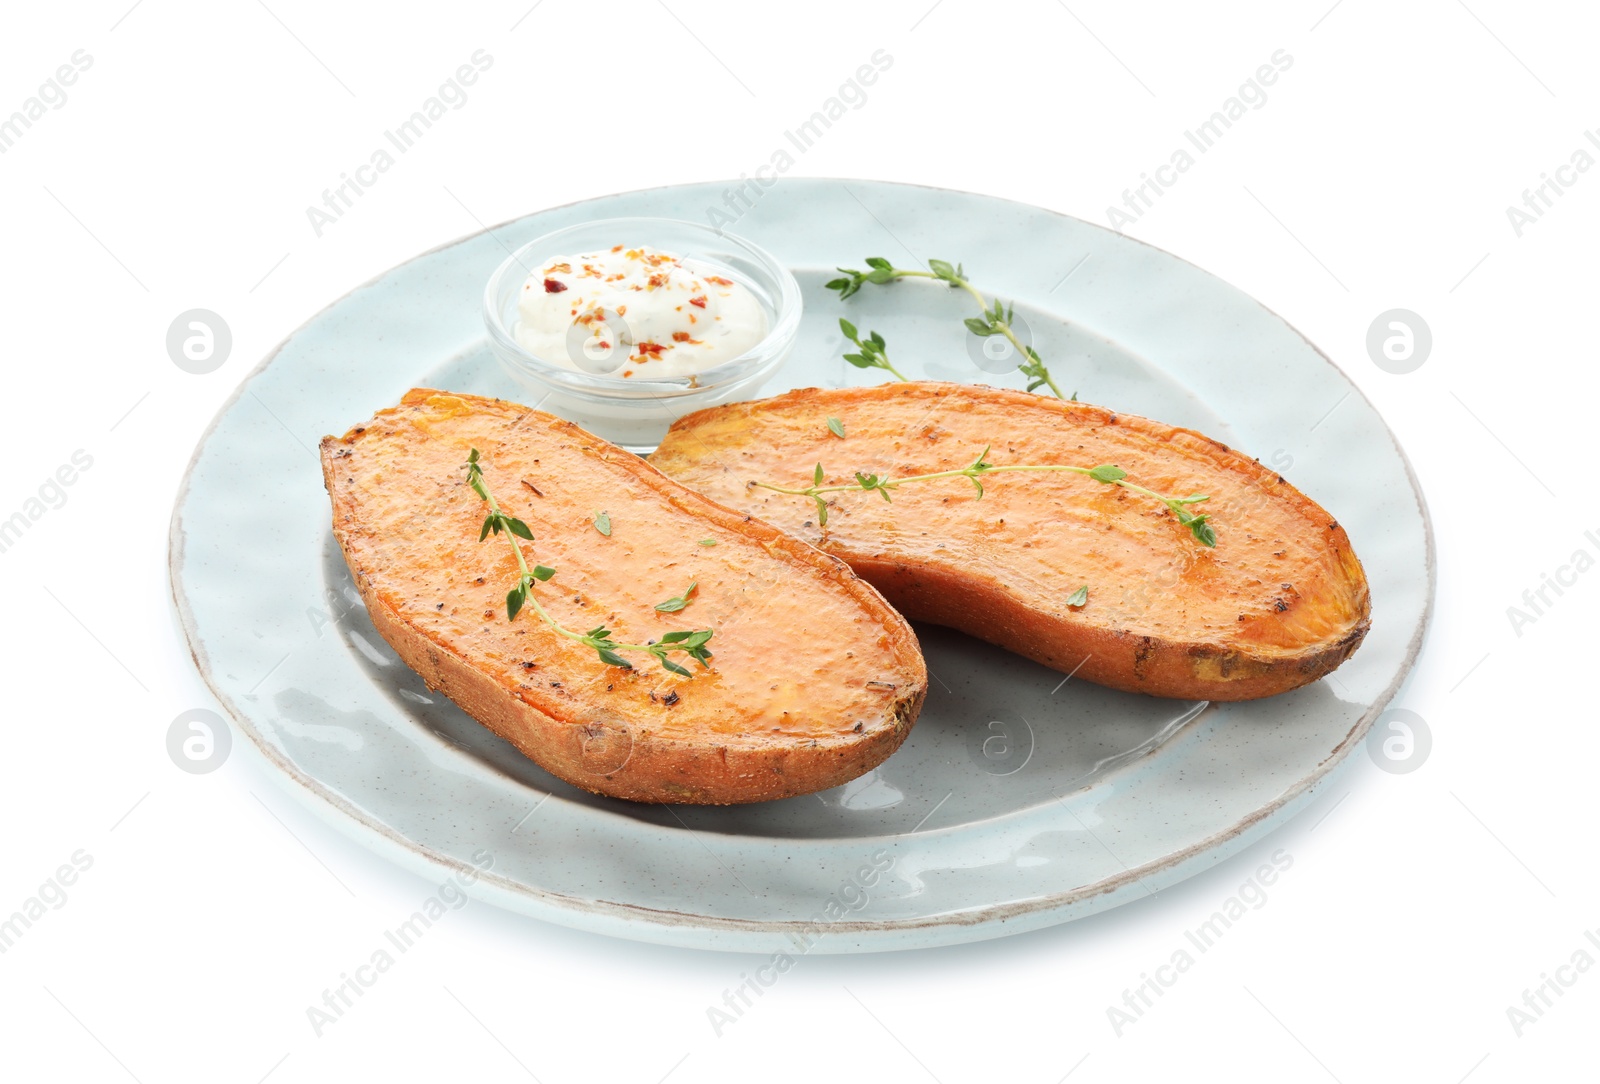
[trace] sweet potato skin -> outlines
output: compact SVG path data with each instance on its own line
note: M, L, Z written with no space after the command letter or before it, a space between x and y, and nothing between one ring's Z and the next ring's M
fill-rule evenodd
M1271 696L1322 678L1355 652L1371 623L1366 579L1343 528L1320 506L1261 464L1201 434L1092 405L1008 390L914 381L848 389L806 389L691 414L676 422L651 460L660 470L720 502L762 518L845 560L906 616L962 630L1068 674L1110 687L1165 697L1231 701ZM1138 484L1171 496L1207 493L1218 547L1203 548L1159 502L1073 474L988 474L982 500L962 477L899 488L888 505L875 494L836 494L823 529L812 501L749 485L755 480L804 489L815 464L823 463L826 485L848 482L856 470L898 477L966 467L988 444L990 464L1117 464ZM1067 605L1068 597L1086 583L1090 601L1079 609ZM831 416L844 422L842 440L826 426Z
M910 626L843 563L670 481L637 457L550 415L501 401L414 388L397 406L321 445L324 479L332 502L334 531L377 631L425 681L554 775L595 793L644 802L730 804L786 797L838 785L873 768L894 752L910 731L926 695L926 671ZM591 649L556 636L529 610L508 623L503 600L517 573L504 536L477 542L485 508L466 484L463 465L470 446L484 453L486 479L505 509L528 523L537 539L524 552L558 569L539 597L557 620L580 631L607 623L619 640L641 643L673 628L717 627L711 667L690 680L668 675L642 654L631 671L605 666ZM692 578L699 582L693 603L681 613L657 614L652 605L681 591ZM603 508L613 517L611 538L592 527L593 512ZM787 642L795 635L815 642L803 650ZM806 680L779 678L786 666Z

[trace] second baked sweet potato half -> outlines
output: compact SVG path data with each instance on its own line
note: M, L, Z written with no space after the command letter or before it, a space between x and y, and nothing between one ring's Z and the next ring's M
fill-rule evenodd
M1272 470L1199 433L1092 405L985 387L915 381L839 390L807 389L689 414L674 425L650 460L663 472L725 505L748 512L847 561L906 616L956 628L1077 677L1121 689L1177 698L1239 700L1272 695L1317 680L1342 663L1365 637L1371 613L1366 579L1345 532L1331 515ZM983 471L885 488L882 482L971 468L980 462L999 468L1035 465L1115 468L1096 477L1063 471ZM1165 496L1207 500L1173 507L1137 487Z

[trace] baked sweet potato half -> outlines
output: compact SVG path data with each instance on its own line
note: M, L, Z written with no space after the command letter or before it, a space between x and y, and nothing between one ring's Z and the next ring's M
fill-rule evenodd
M1349 658L1369 628L1370 603L1364 573L1345 532L1328 513L1268 468L1198 433L1082 403L984 387L915 381L838 390L808 389L689 414L674 425L651 460L664 473L730 507L750 513L847 561L906 616L958 629L1061 671L1114 688L1177 699L1242 700L1273 695L1319 679ZM773 492L755 481L806 490L821 464L821 486L850 484L858 471L870 482L966 468L988 449L991 465L1116 465L1132 482L1166 496L1206 495L1210 499L1182 511L1208 514L1216 545L1208 548L1168 505L1123 487L1073 473L985 473L981 498L963 476L894 487L890 504L875 491L826 494L826 526L813 498Z
M498 400L419 389L343 436L323 439L321 455L337 538L377 631L424 680L553 774L592 792L641 801L724 805L793 796L841 784L883 762L905 739L924 701L927 673L913 632L905 620L843 562L670 480L639 458L548 414ZM508 592L523 582L513 543L534 572L527 598L510 621ZM669 633L713 631L696 660L692 641ZM683 676L629 644L658 647ZM488 494L509 519L490 531ZM476 492L466 467L474 449L483 492Z

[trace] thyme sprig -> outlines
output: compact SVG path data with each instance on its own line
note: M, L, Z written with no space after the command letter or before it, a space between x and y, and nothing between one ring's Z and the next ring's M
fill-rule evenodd
M1017 367L1029 381L1027 390L1032 391L1046 385L1058 399L1069 399L1054 381L1042 359L1033 347L1022 342L1013 329L1014 305L1006 306L997 298L992 303L967 279L963 266L930 258L927 271L898 268L885 258L871 257L866 260L868 271L838 268L844 277L833 279L826 286L839 292L841 300L849 298L867 284L884 285L901 278L926 278L942 281L969 294L978 305L982 315L968 318L963 322L968 330L980 337L1003 335L1024 359ZM882 358L886 362L885 343L881 335L872 331L865 342L873 345L876 353L868 354L864 343L853 334L846 332L863 352L859 356ZM860 367L881 367L900 374L885 364L879 365L869 360L865 362L850 362Z
M841 330L852 343L858 348L857 352L848 352L843 355L845 361L858 368L880 368L886 370L902 381L909 380L891 364L885 350L886 342L878 332L870 332L866 340L860 338L857 328L848 320L841 318L839 322Z
M962 468L894 479L872 473L855 472L855 482L828 486L822 485L826 473L821 463L816 464L810 487L793 488L755 480L747 484L781 493L809 498L815 502L819 526L827 526L828 504L824 494L848 492L877 492L887 502L893 501L889 493L903 485L960 477L968 478L975 487L977 500L985 495L981 476L1004 472L1066 472L1086 476L1102 484L1117 486L1161 502L1176 515L1179 523L1187 528L1198 542L1208 547L1216 547L1216 536L1206 513L1194 514L1186 507L1209 500L1208 495L1196 494L1185 497L1169 497L1127 480L1127 472L1111 463L1092 467L1056 464L1042 465L994 465L986 460L991 447L987 446L972 463Z
M683 652L708 669L712 653L705 647L714 634L710 629L673 631L648 644L631 644L614 641L612 632L603 625L581 634L564 627L543 608L533 590L535 583L549 581L556 573L556 569L540 564L530 568L517 539L533 540L532 532L525 522L503 511L483 479L481 455L476 448L471 448L466 466L468 484L487 505L489 510L480 532L479 542L504 532L510 542L519 570L518 582L506 596L507 621L513 621L524 606L532 609L546 625L558 634L595 650L600 660L608 665L631 670L634 666L619 654L622 650L650 654L666 671L692 678L693 672L668 657L671 652Z

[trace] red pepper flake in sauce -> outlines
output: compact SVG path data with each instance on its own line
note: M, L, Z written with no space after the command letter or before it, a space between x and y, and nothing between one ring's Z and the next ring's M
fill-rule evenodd
M719 285L726 286L733 286L732 281L724 277L713 275L706 276L706 281Z
M640 354L650 357L659 358L662 352L667 349L664 345L649 341L644 341L635 345Z
M708 302L705 295L699 295L689 300L689 304L693 305L702 309L706 307Z
M571 268L569 263L563 262L552 266L546 269L546 274L565 273L570 273Z
M546 293L557 293L565 291L569 288L566 284L556 279L548 277L544 279L544 288Z
M668 277L667 274L658 272L651 275L648 280L648 286L652 290L666 286Z
M680 331L672 332L672 337L675 342L683 343L686 342L692 345L701 345L700 341L692 339L688 332Z

